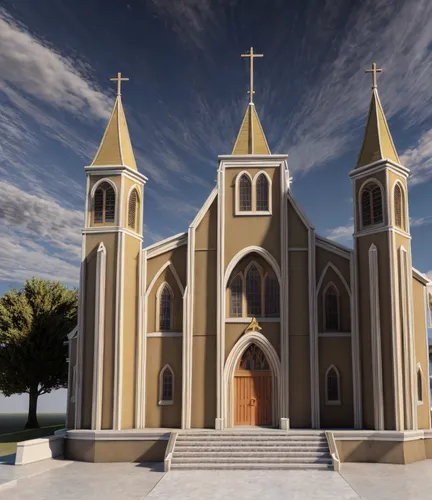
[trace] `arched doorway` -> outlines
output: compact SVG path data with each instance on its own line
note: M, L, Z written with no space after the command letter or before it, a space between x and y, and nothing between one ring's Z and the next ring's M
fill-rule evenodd
M239 360L235 368L234 377L234 425L239 425L264 426L273 424L273 414L272 410L273 406L272 397L273 388L272 373L269 364L263 351L253 342L245 350Z

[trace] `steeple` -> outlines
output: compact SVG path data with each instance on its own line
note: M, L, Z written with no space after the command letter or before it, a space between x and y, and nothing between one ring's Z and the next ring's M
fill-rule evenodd
M247 109L238 135L232 153L234 155L261 154L271 154L265 135L253 102L253 96L255 92L253 86L253 60L257 57L263 57L263 54L255 54L252 46L249 53L241 54L241 57L250 59L250 77L249 104Z
M362 167L383 159L388 159L397 163L401 163L392 139L382 106L378 93L376 82L376 73L383 71L376 68L376 63L373 63L372 70L365 71L373 73L372 97L370 104L368 117L362 146L357 161L356 168Z
M127 78L122 78L120 72L117 77L110 80L118 82L118 86L117 95L113 110L102 140L91 166L123 165L131 168L137 170L131 142L121 97L121 82L129 79Z

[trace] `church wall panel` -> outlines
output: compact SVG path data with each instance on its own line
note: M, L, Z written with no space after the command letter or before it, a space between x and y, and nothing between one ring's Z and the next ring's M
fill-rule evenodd
M225 264L226 267L234 256L242 249L248 246L254 245L262 247L269 251L280 264L281 247L280 240L280 173L279 168L265 168L265 170L272 180L272 215L244 216L235 216L235 182L236 176L244 169L228 168L225 172ZM262 169L258 168L247 168L252 177Z
M249 323L226 323L225 325L225 359L227 358L232 349L235 344L244 333ZM278 322L261 323L262 330L260 333L269 340L279 356L280 358L280 323Z
M66 427L71 430L74 426L75 408L75 403L71 399L72 393L75 392L75 400L76 402L76 388L72 385L74 381L73 378L73 368L75 367L77 360L77 338L73 338L75 339L70 340L70 353L68 371L68 389L67 398L68 396L67 405L67 418Z
M318 332L325 332L324 317L324 292L327 285L331 282L337 287L339 294L339 310L340 326L339 331L344 332L351 332L351 308L350 297L342 281L335 271L330 267L326 272L322 282L317 301L318 323Z
M349 287L351 287L350 282L350 260L320 247L316 247L316 277L317 285L326 266L330 262L339 270L343 277Z
M292 205L288 200L288 236L289 246L292 248L308 248L308 230L302 221Z
M351 352L351 340L349 337L337 338L325 338L321 337L319 340L319 366L320 400L320 420L321 428L354 428L353 395L352 361ZM338 370L340 375L340 387L341 405L326 405L325 382L325 375L326 371L332 363Z
M175 249L168 251L162 254L147 260L147 277L146 290L154 277L160 269L166 262L171 261L175 268L182 284L185 286L186 282L186 268L187 262L186 258L187 254L187 245L183 245Z
M289 344L289 415L291 428L311 428L311 406L310 383L310 340L308 335L290 335Z
M308 252L290 252L289 259L288 273L289 291L289 329L290 335L309 335L309 279L308 256Z
M155 428L165 427L179 428L181 425L182 389L182 337L156 337L147 339L146 382L146 427ZM166 364L170 365L174 373L174 405L159 405L159 375L161 370Z
M192 428L214 428L216 413L216 335L212 335L194 335L193 340L192 379L192 394L191 425Z

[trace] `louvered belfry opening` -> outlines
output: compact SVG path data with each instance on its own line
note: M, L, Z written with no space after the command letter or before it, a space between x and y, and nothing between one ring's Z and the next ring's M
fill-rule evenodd
M137 228L137 213L138 195L136 189L133 189L133 190L130 195L129 199L128 210L128 227L131 229L136 230Z
M96 190L94 197L94 223L114 223L115 217L115 192L113 187L107 182L103 182Z
M379 224L383 222L383 217L382 196L381 189L375 182L369 182L364 188L361 196L362 212L362 216L363 228L371 225Z

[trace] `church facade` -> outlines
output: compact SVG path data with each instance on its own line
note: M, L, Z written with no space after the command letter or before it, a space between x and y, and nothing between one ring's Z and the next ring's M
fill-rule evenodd
M354 213L353 250L318 235L292 194L287 155L271 153L251 96L232 154L218 157L217 183L186 232L143 248L145 177L137 169L119 90L109 123L93 162L86 169L86 202L80 283L79 324L70 342L70 380L68 398L68 429L94 430L229 428L237 426L268 426L286 429L327 429L336 428L405 431L431 428L427 333L427 277L412 267L407 180L410 171L401 164L389 130L374 80L368 118L358 160L351 172Z

